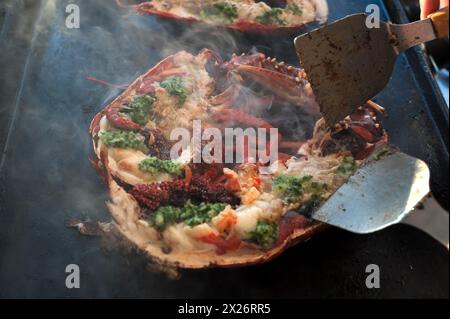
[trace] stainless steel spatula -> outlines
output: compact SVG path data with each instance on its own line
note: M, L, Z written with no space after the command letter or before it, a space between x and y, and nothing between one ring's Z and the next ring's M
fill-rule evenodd
M448 247L449 241L449 222L448 213L441 208L433 199L427 200L424 204L425 209L413 209L426 197L430 190L429 186L430 172L426 164L422 161L387 147L382 157L374 156L351 177L348 182L339 188L319 209L312 214L312 218L355 233L370 233L380 230L397 223L405 223L422 229Z
M299 37L295 38L295 47L311 84L322 113L327 123L332 126L351 113L357 107L363 105L381 91L387 84L391 76L396 59L400 52L417 45L441 37L448 36L449 7L433 14L426 20L403 25L396 25L380 21L379 27L368 27L366 23L368 16L364 14L353 15Z

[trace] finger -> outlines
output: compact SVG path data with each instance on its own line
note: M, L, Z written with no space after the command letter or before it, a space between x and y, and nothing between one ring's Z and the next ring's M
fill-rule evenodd
M439 0L420 0L421 10L421 19L426 19L428 16L430 14L438 10L439 10L440 5L441 1ZM448 0L442 0L445 1L448 3Z

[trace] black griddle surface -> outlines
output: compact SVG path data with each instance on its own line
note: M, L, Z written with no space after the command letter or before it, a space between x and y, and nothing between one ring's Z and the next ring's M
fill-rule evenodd
M93 220L110 220L104 203L107 198L106 189L87 160L92 150L87 131L91 117L120 92L87 81L85 77L92 76L125 85L167 55L183 49L194 53L205 46L214 49L226 56L234 52L245 52L253 48L291 63L297 63L292 43L294 35L252 36L194 25L161 20L155 17L129 15L112 1L14 1L5 1L0 7L0 149L6 149L0 163L0 297L123 298L201 298L221 297L284 298L329 297L372 298L449 297L448 251L426 235L406 226L397 226L369 236L359 236L334 229L317 235L307 242L290 249L271 263L247 268L183 271L181 280L170 280L164 275L148 271L145 259L133 252L113 251L105 254L98 239L85 237L63 227L67 218L84 216ZM387 108L389 115L384 121L394 143L405 152L426 160L431 167L433 176L433 189L443 203L448 200L448 122L446 136L439 133L446 130L434 116L439 113L441 98L434 93L427 66L409 61L423 61L421 53L413 52L399 58L392 81L376 101ZM364 11L367 4L380 2L372 0L329 0L332 21L349 14ZM73 31L65 27L65 6L70 3L77 3L81 10L81 28ZM65 286L65 266L76 263L81 268L81 288L69 290ZM365 287L366 267L371 263L381 267L381 288L369 290ZM424 85L430 87L432 91L423 92Z

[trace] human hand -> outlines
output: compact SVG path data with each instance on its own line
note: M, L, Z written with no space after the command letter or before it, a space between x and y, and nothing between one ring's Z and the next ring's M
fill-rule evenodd
M442 7L448 6L449 4L449 0L420 0L421 12L421 19L425 19L429 16L428 15L434 12L439 10Z

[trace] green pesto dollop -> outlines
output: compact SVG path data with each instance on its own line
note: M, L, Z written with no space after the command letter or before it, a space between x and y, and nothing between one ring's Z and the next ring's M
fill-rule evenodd
M273 25L286 25L287 23L284 19L280 17L283 13L282 9L278 8L273 8L256 17L256 21L262 24Z
M350 156L344 158L341 164L337 169L336 172L341 178L346 179L350 178L353 174L356 171L357 167L355 160L351 157Z
M258 221L257 225L255 229L249 233L250 240L254 242L260 246L265 249L270 249L276 243L278 236L278 225L275 223L268 223L264 221Z
M179 105L182 106L185 102L187 98L187 91L183 78L182 78L178 76L174 76L168 78L160 83L160 86L166 90L171 96L173 96L177 97Z
M296 15L300 15L304 12L303 11L297 4L293 3L289 3L286 7L286 9Z
M281 175L274 178L273 185L273 189L276 194L288 202L295 202L300 200L302 196L306 194L313 195L319 195L328 189L328 185L324 183L319 183L314 181L312 176L308 175L301 177L285 175Z
M168 226L179 223L183 223L191 227L208 222L226 208L226 205L222 203L206 203L194 204L189 201L182 207L168 206L159 207L153 214L151 214L148 220L150 224L160 232L164 231Z
M224 2L219 2L212 4L206 5L202 8L201 13L202 16L207 18L212 16L215 17L221 18L229 22L231 22L237 18L238 16L238 12L237 7L235 4Z
M171 160L162 160L155 157L148 157L148 158L139 163L138 167L142 172L157 173L162 172L167 173L173 175L180 175L183 169L183 165L175 162Z
M149 151L145 144L145 140L144 137L134 132L129 131L117 130L109 130L100 132L99 137L103 144L109 147L122 148L129 148L138 150L148 154L148 150Z
M152 111L153 105L156 99L153 95L144 95L142 96L135 96L131 102L127 105L121 108L121 112L129 116L132 121L141 125L145 125L149 121Z
M165 206L158 208L158 210L151 215L148 220L150 224L160 232L164 231L170 225L178 223L180 218L180 208L172 206Z

